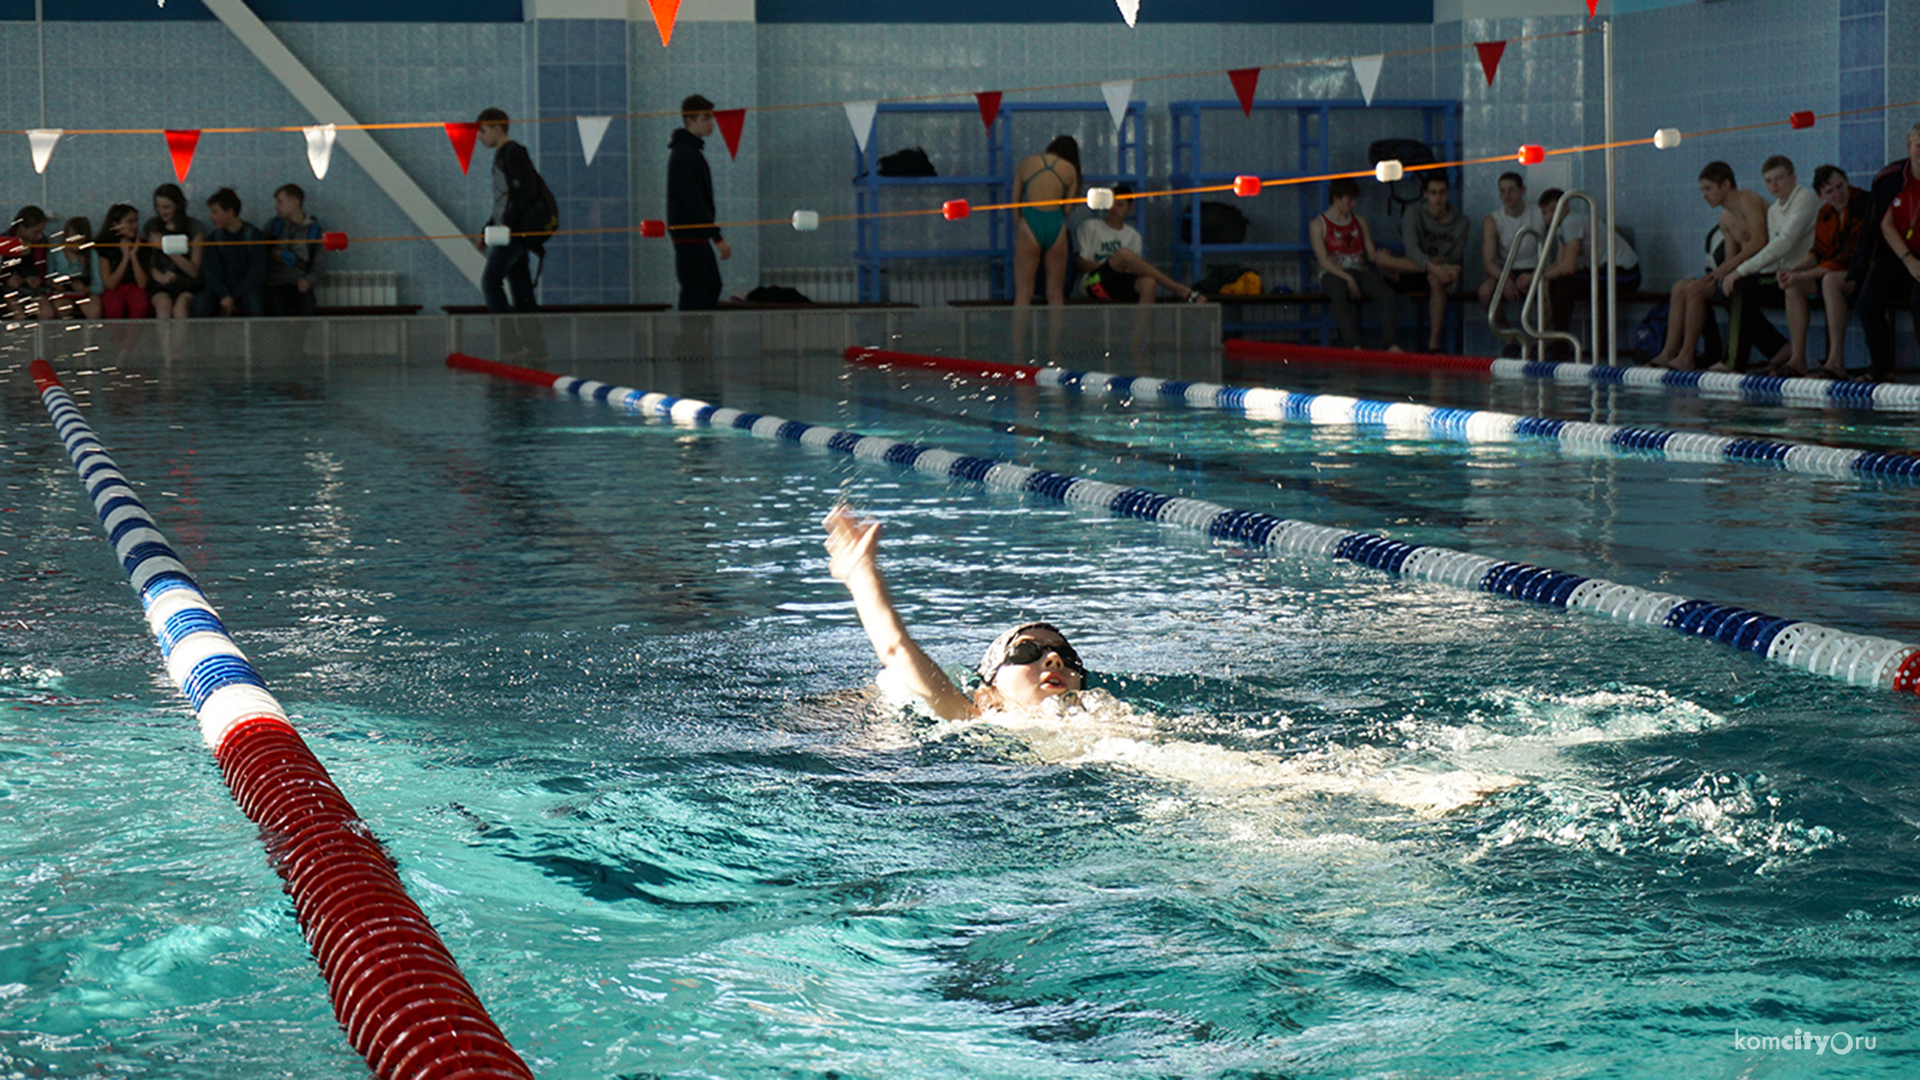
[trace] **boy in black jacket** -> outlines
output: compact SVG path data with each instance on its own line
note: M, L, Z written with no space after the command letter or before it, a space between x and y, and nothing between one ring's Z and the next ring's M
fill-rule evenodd
M488 225L524 226L533 203L539 198L541 182L526 148L508 137L510 118L502 109L487 108L478 115L478 142L495 152L492 166L493 210ZM481 284L488 312L529 312L537 310L530 264L532 250L526 240L516 235L504 246L489 249L482 240L477 245L488 256ZM513 295L509 305L508 289Z
M204 286L193 298L192 315L197 318L220 316L260 316L265 314L265 297L268 263L265 233L240 218L241 201L231 188L222 188L208 198L209 220L213 227L207 234L202 270Z
M703 154L704 140L715 128L712 102L699 94L687 97L682 102L683 128L675 131L671 139L667 181L667 221L675 255L676 274L681 286L679 308L684 311L714 310L723 287L717 260L731 258L731 248L713 223L716 216L711 173Z

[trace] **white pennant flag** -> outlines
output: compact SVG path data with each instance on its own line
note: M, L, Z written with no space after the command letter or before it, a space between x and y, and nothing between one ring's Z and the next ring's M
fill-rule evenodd
M576 119L586 164L591 164L610 124L611 116L581 116Z
M1135 27L1138 12L1141 0L1116 0L1117 5L1127 25L1131 28Z
M1121 127L1130 103L1133 80L1128 79L1105 82L1101 84L1101 90L1110 111L1116 130Z
M27 132L29 138L32 158L36 173L43 174L56 144L63 134L63 129L32 129Z
M1353 71L1362 91L1364 101L1370 106L1377 84L1384 58L1383 53L1374 55L1355 57L1351 60Z
M868 101L845 102L844 108L859 150L864 154L866 150L873 127L877 110L877 101Z
M316 179L324 179L330 165L330 160L337 133L336 124L327 124L310 126L303 128L307 144L309 162Z

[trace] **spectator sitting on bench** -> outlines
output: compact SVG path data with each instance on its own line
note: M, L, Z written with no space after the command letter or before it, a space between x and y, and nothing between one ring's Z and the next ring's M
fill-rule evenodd
M1785 306L1785 297L1777 281L1779 273L1803 260L1812 247L1818 199L1807 187L1798 184L1794 164L1785 155L1773 155L1763 164L1763 181L1776 201L1766 209L1767 243L1742 261L1733 272L1723 279L1723 290L1731 301L1729 353L1724 365L1716 365L1715 370L1745 371L1748 351L1757 348L1765 366L1785 362L1789 354L1789 341L1762 313L1765 306Z
M1566 332L1570 324L1573 305L1589 297L1592 290L1591 245L1589 239L1592 229L1591 215L1571 206L1557 231L1559 247L1552 262L1539 272L1547 287L1547 323L1551 330ZM1636 253L1615 230L1607 259L1617 290L1631 291L1638 288L1641 279ZM1560 189L1550 188L1539 197L1538 206L1544 220L1551 222L1564 194ZM1600 321L1599 353L1586 359L1597 364L1613 338L1613 329L1604 319L1602 312L1596 311L1592 317ZM1563 342L1553 342L1548 349L1548 358L1571 358L1571 349ZM1601 291L1603 309L1606 295L1604 284Z
M1524 181L1518 173L1506 172L1499 177L1498 186L1502 207L1483 219L1481 247L1483 278L1478 290L1479 303L1490 311L1490 323L1497 332L1507 327L1503 310L1505 302L1524 300L1539 260L1539 239L1546 229L1537 208L1527 201ZM1500 279L1510 251L1518 242L1518 249L1509 278L1495 307L1494 291L1500 288ZM1510 341L1502 352L1507 355L1519 355L1519 346ZM1520 232L1531 229L1533 236L1520 237Z
M1399 341L1399 295L1381 275L1381 270L1419 272L1415 264L1391 252L1376 249L1366 222L1353 210L1359 198L1359 183L1350 177L1329 182L1329 208L1313 220L1309 229L1311 246L1321 272L1320 283L1329 300L1344 346L1356 349L1362 348L1355 304L1365 296L1380 305L1382 325L1379 348L1389 351L1402 351Z
M1757 194L1739 189L1732 169L1726 162L1712 161L1700 171L1698 183L1702 198L1709 206L1719 210L1719 229L1724 242L1724 254L1715 253L1718 261L1702 277L1677 281L1670 293L1667 339L1660 354L1652 359L1652 365L1683 371L1697 369L1695 353L1701 337L1713 320L1709 307L1725 278L1766 243L1766 201Z
M1852 185L1846 173L1836 165L1821 165L1814 174L1814 192L1821 200L1815 224L1813 248L1795 266L1781 271L1777 281L1784 293L1789 326L1789 357L1770 366L1769 374L1802 376L1817 373L1845 379L1845 331L1850 316L1849 301L1854 286L1845 273L1860 243L1869 208L1869 192ZM1821 296L1826 314L1827 354L1824 363L1810 372L1806 345L1811 315L1809 296Z
M265 247L266 234L241 218L241 200L231 188L221 188L207 199L211 229L208 234L202 269L203 289L194 296L191 312L195 318L219 316L264 316L269 256Z
M1084 220L1076 230L1076 266L1085 276L1085 288L1089 297L1112 302L1154 304L1159 286L1165 286L1184 302L1199 302L1205 299L1202 294L1170 277L1142 257L1143 241L1140 233L1127 223L1133 190L1129 184L1118 184L1113 189L1116 200L1100 217Z
M1419 271L1424 271L1428 296L1428 330L1426 348L1427 353L1443 353L1442 336L1450 291L1462 282L1470 226L1465 216L1449 203L1450 184L1444 172L1432 171L1426 174L1422 186L1423 201L1408 208L1402 218L1401 231L1406 259Z

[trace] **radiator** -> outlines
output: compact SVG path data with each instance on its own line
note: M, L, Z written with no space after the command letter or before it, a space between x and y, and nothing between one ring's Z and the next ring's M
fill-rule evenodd
M398 272L389 270L365 271L325 271L315 291L317 305L335 307L362 306L390 306L398 303Z

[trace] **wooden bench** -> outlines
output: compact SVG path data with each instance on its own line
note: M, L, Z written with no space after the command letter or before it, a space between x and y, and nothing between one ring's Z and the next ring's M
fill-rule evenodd
M418 304L393 304L391 305L325 305L317 306L314 311L314 316L409 316L418 314L423 306Z
M523 314L635 313L655 313L671 310L672 305L664 303L593 303L589 304L542 304L534 311ZM460 304L456 305L442 305L441 310L449 315L470 315L489 314L485 305ZM502 312L501 314L517 314L514 312Z

